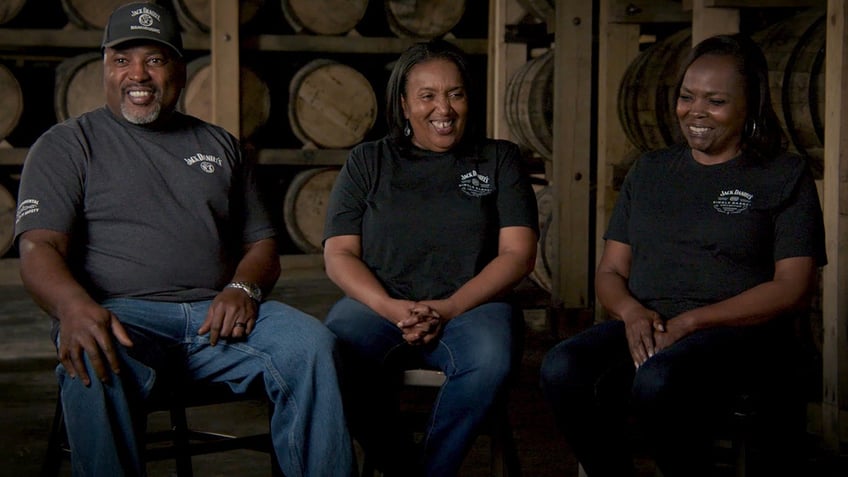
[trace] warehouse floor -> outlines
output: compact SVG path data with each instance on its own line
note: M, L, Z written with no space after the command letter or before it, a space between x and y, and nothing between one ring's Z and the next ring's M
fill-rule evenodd
M53 373L55 355L49 340L49 320L37 309L19 284L0 285L0 374L0 459L0 476L38 476L45 451L49 428L53 415L57 389ZM546 324L545 315L540 309L526 312L526 348L519 380L510 397L510 417L524 477L577 476L577 463L554 427L552 417L538 389L538 369L544 354L557 340ZM290 274L280 281L273 296L322 318L341 293L317 269L300 273ZM196 427L212 422L223 432L262 432L267 421L267 410L261 405L250 402L193 409L188 418ZM270 475L268 458L265 454L244 450L194 457L195 476L239 475L245 477ZM481 435L466 462L461 475L475 477L488 475L489 455L489 438ZM811 455L808 477L848 476L848 466L843 458L840 462ZM147 465L151 477L175 475L175 467L172 461L161 461ZM655 476L653 464L647 459L639 459L640 477ZM732 469L719 467L715 475L733 475ZM152 416L151 428L163 422L164 416ZM64 462L60 475L70 475L69 466Z

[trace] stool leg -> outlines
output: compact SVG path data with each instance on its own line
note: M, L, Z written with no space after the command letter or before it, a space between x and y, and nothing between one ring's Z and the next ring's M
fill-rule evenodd
M277 457L275 447L274 449L273 439L269 432L268 438L269 452L271 468L271 473L272 477L284 477L279 461ZM268 401L269 431L271 427L270 420L273 415L274 407L274 403L269 400Z
M359 477L374 477L375 469L372 461L366 455L363 459L363 465L362 470Z
M61 401L61 394L59 394L50 431L47 448L40 475L43 477L54 477L58 476L63 455L62 443L65 437L65 429L62 402Z
M498 412L499 416L494 419L491 435L491 475L494 477L520 477L520 464L518 459L518 455L507 414L504 410L503 412Z
M175 404L170 408L170 416L173 435L173 442L175 450L175 457L178 477L193 477L193 471L188 442L188 427L185 408Z

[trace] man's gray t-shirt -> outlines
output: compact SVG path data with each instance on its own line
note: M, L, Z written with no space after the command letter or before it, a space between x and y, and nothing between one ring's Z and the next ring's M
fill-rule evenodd
M46 229L71 234L71 248L68 259L73 273L95 298L135 297L161 301L191 301L213 298L231 279L245 244L273 236L275 231L262 205L235 139L223 129L176 112L164 127L154 130L120 120L104 107L52 127L32 146L25 162L18 197L16 240L25 230Z
M360 235L363 261L393 297L413 300L440 299L449 296L477 274L497 256L499 232L502 227L525 226L538 231L538 215L535 197L528 178L523 172L518 147L509 141L486 140L460 146L449 152L439 153L400 145L387 138L365 143L353 149L335 184L329 201L324 236Z

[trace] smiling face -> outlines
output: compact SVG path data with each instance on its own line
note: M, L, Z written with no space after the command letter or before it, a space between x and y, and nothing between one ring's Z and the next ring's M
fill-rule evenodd
M676 105L676 112L682 132L692 150L693 156L699 162L705 164L716 164L728 161L737 155L741 148L743 131L747 115L747 105L744 78L737 70L736 62L731 56L707 54L694 61L687 70L684 76Z
M459 143L465 130L468 111L468 102L461 74L458 68L452 61L443 59L433 59L418 64L411 68L408 74L405 93L402 99L402 106L405 118L409 120L412 131L412 143L420 148L436 152L446 152Z
M104 82L107 106L116 116L121 117L134 124L150 124L156 122L164 113L168 114L174 109L185 82L185 69L182 62L170 48L155 43L141 44L126 43L113 48L107 46L104 57Z

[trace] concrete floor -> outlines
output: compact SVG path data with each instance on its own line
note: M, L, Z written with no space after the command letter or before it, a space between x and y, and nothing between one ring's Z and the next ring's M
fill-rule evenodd
M31 301L18 283L0 285L0 410L0 477L38 476L45 451L49 428L53 415L57 390L54 376L55 354L49 339L49 320ZM510 417L524 477L577 476L577 462L554 427L553 419L538 389L538 369L544 354L557 340L546 325L544 314L537 310L526 313L526 348L519 380L511 395ZM318 270L289 277L280 281L272 297L298 307L317 317L324 317L340 293ZM265 406L248 402L192 409L188 420L196 425L214 422L224 432L263 432L267 417ZM246 477L270 475L268 458L265 454L245 450L195 457L193 461L196 477L237 475ZM467 459L462 473L464 477L488 476L489 454L489 438L481 435ZM808 477L848 476L848 465L812 457ZM149 463L148 470L151 477L176 475L173 461ZM640 459L640 476L647 477L656 474L650 460ZM166 425L165 415L152 415L150 427ZM60 475L70 475L68 465L64 464ZM724 469L719 475L732 475L732 469Z

